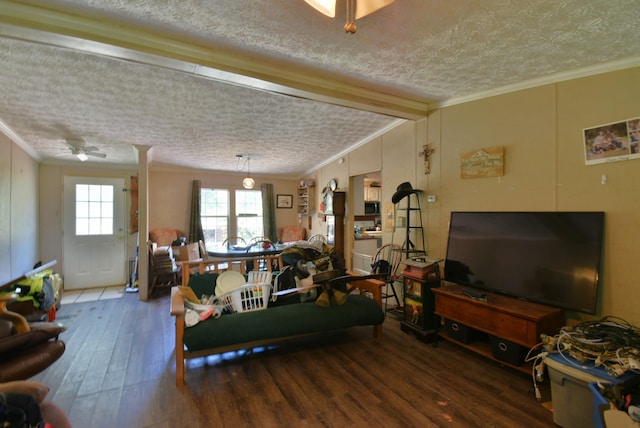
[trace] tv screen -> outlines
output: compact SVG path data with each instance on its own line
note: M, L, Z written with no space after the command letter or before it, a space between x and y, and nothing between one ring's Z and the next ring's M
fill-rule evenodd
M462 285L503 294L530 301L593 314L596 310L603 238L604 212L452 212L444 271L444 280Z

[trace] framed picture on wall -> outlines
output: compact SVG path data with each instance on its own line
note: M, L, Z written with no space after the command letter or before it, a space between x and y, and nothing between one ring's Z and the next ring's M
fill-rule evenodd
M595 127L583 129L585 160L586 165L592 165L614 161L634 159L640 158L640 118L634 118L618 122L606 124Z
M277 202L276 207L279 208L292 208L293 202L293 195L278 194L277 197Z

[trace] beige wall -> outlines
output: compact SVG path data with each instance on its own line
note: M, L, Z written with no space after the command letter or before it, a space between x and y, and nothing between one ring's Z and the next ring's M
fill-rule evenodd
M242 174L226 174L207 171L179 170L151 170L149 174L149 229L164 227L178 228L188 232L189 228L190 206L192 186L193 180L200 180L203 188L242 189ZM294 207L290 209L276 209L276 226L279 227L299 224L296 207L298 179L285 179L252 175L256 182L254 189L259 190L261 184L266 183L274 184L274 195L281 194L293 195Z
M439 186L432 189L440 198L441 233L437 235L440 249L446 249L447 229L446 220L452 210L511 210L606 211L604 259L599 316L616 315L638 325L640 320L637 304L640 299L640 290L637 286L640 268L636 260L640 252L640 240L634 238L635 228L640 222L640 200L638 191L640 186L640 160L635 160L588 166L584 162L582 129L640 116L637 100L640 96L640 67L536 88L443 109L429 117L429 130L440 138L434 140L442 152ZM460 179L459 157L461 152L494 145L505 146L505 174L501 178ZM585 319L585 314L570 313L570 318ZM601 184L602 174L607 175L607 184Z
M399 182L410 181L414 187L424 190L421 203L430 257L437 258L445 257L448 232L448 221L451 211L508 211L606 211L606 217L603 272L599 309L595 317L614 315L640 326L640 313L637 309L640 298L640 265L637 261L640 251L640 241L637 237L640 220L640 159L589 166L584 165L582 129L640 116L640 67L548 85L430 111L426 121L408 122L382 136L382 202L389 201ZM503 146L505 153L505 172L502 177L462 179L460 175L460 153L491 146ZM426 143L435 149L430 160L431 174L425 175L423 159L417 155ZM585 314L567 313L568 318L576 320L594 318ZM335 171L325 166L316 174L324 179ZM425 202L428 194L436 195L438 202L431 204ZM385 243L390 241L390 234L384 234ZM601 184L603 174L607 177L606 184Z
M39 170L39 183L40 195L39 214L40 242L39 251L44 262L54 259L58 261L58 265L54 269L62 274L64 265L63 248L63 232L62 228L63 220L63 182L64 176L123 178L128 189L130 182L130 176L137 176L137 170L129 169L102 167L98 168L94 165L82 163L76 165L41 164ZM127 234L127 252L129 257L135 256L136 235ZM129 209L131 205L130 193L127 191L126 206L126 230L129 231Z
M149 229L160 227L174 227L188 232L190 211L191 188L193 179L200 179L203 187L241 188L241 175L182 170L152 170L149 174ZM64 175L81 176L123 177L129 187L131 176L137 175L137 170L133 169L97 168L81 164L77 166L41 164L40 169L40 231L41 243L39 252L45 260L57 259L59 263L57 270L62 271L63 260L62 253L62 183ZM296 198L297 180L270 179L266 180L255 176L258 186L265 181L274 184L274 194L293 194ZM297 224L297 211L293 209L276 209L276 225L280 226ZM128 256L135 256L136 235L129 235L128 248ZM129 209L131 200L128 192L127 203L127 230L129 230Z
M436 258L445 256L449 213L454 210L604 210L607 214L600 307L597 316L614 315L640 326L640 312L636 310L640 295L640 265L637 261L640 250L637 228L640 223L640 159L585 167L582 137L582 129L639 116L640 67L615 72L548 85L431 111L426 120L401 124L372 143L379 147L382 170L382 201L389 201L398 184L408 180L426 194L436 195L438 201L433 204L422 203L430 256ZM29 156L3 136L0 136L0 200L1 278L19 275L39 260L61 259L60 211L62 174L96 174L96 169L41 165L40 170ZM188 203L192 179L199 178L205 187L239 185L239 175L191 171L151 171L149 227L174 226L188 228ZM505 174L501 178L460 179L460 152L497 145L505 147ZM345 156L345 162L332 161L307 178L315 178L315 212L311 217L311 233L323 233L325 225L317 214L322 189L332 177L337 179L339 190L349 192L349 163L353 153ZM296 194L297 181L256 177L257 181L267 180L275 185L275 193ZM434 150L430 164L431 174L424 174L423 159L417 155L428 142ZM297 213L293 210L277 210L278 225L298 223ZM99 169L99 174L136 175L136 171ZM370 151L368 147L359 149L373 157L378 149ZM573 318L589 318L583 314L568 314ZM39 211L40 224L30 216ZM601 184L603 174L607 177L606 184Z
M34 264L40 260L38 248L38 165L30 156L6 137L0 133L0 286L23 275L33 268Z

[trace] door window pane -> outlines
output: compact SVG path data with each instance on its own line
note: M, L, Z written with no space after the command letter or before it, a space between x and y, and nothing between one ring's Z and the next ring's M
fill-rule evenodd
M75 188L75 213L76 235L113 235L114 213L114 186L110 185L99 185L77 184Z

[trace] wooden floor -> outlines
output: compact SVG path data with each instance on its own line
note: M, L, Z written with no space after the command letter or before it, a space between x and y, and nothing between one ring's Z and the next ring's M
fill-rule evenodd
M283 426L330 427L548 427L553 426L552 414L533 397L530 376L504 367L443 341L435 347L401 331L397 320L389 316L385 322L383 341L373 340L370 328L356 328L313 339L287 344L274 348L234 353L188 361L185 387L175 387L175 367L173 321L169 314L169 296L165 292L149 302L138 302L138 294L126 294L121 298L63 305L58 312L58 320L69 327L61 337L68 345L64 356L36 378L52 388L47 398L64 408L75 428L94 427L279 427ZM549 398L548 383L543 385L543 398Z

